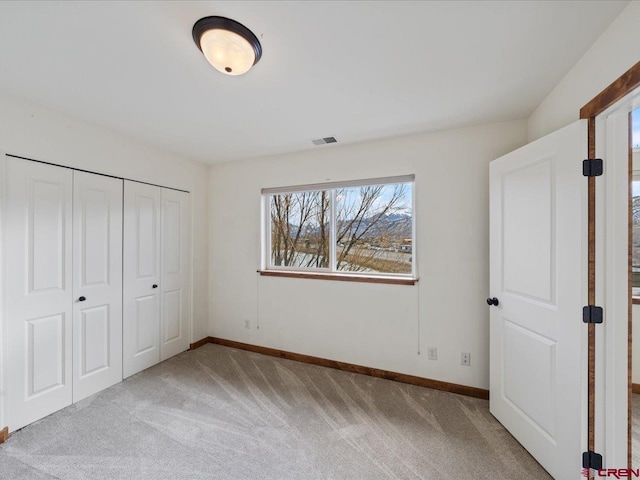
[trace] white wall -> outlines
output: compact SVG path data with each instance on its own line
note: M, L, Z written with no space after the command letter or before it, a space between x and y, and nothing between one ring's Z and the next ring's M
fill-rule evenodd
M0 149L9 153L54 163L191 191L194 230L192 247L193 261L193 328L192 338L196 340L208 335L208 170L208 166L168 152L147 146L118 133L71 118L64 115L0 93ZM0 429L4 426L0 412Z
M211 166L210 187L211 269L210 284L211 314L210 335L305 354L487 389L489 384L488 355L488 310L489 253L488 162L526 143L526 124L524 120L428 134L422 134L350 145L324 146L310 151ZM420 280L417 286L399 286L317 280L261 277L256 272L260 264L260 222L261 188L398 175L416 174L416 217ZM438 347L438 361L427 361L426 346ZM460 366L460 352L471 352L471 367ZM422 355L417 356L419 330ZM245 318L250 320L251 329L244 329Z
M640 1L632 1L611 25L530 116L528 124L528 136L531 141L571 123L579 118L579 109L640 60Z

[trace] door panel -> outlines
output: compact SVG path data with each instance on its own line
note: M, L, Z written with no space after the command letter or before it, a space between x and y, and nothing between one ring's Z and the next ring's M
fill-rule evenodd
M190 327L191 323L190 300L190 199L189 193L166 189L162 189L162 313L161 346L161 360L166 359L188 349L190 342Z
M27 320L27 361L28 365L27 382L27 400L48 391L65 386L64 352L65 346L65 321L64 314L59 314L42 318Z
M80 343L83 349L79 352L82 357L80 364L80 379L110 367L111 363L109 358L113 357L110 351L110 334L111 314L109 305L103 305L93 308L83 309L80 326Z
M556 362L555 358L557 342L552 341L532 331L505 320L503 333L504 345L504 363L510 367L503 370L504 398L539 430L547 435L549 439L554 439L556 434L555 423L555 404ZM531 395L529 390L535 391L536 395Z
M552 189L553 173L550 159L544 159L520 169L505 173L503 180L503 223L504 259L503 263L504 273L504 290L514 294L551 303L553 288L553 260L552 255L555 250L554 232L555 228L555 208ZM527 255L521 254L526 249Z
M158 273L158 243L157 239L158 231L158 221L157 216L160 205L155 197L139 194L135 196L136 232L136 251L135 256L137 268L137 278L142 279L146 277L155 277Z
M157 334L156 330L158 326L157 309L157 295L150 295L142 297L135 298L136 306L136 313L134 317L136 337L137 337L135 355L142 354L150 350L157 349Z
M45 290L64 290L65 272L65 235L63 219L65 205L66 185L55 182L34 179L29 182L28 215L28 269L30 292L35 293Z
M5 333L10 341L6 342L8 421L11 432L71 404L72 398L72 253L72 171L64 168L8 157L4 161L6 167L3 232L4 240L5 307Z
M74 367L73 400L77 402L122 380L122 206L123 184L122 180L84 172L74 171L74 294L73 311Z
M124 290L123 299L124 305L123 358L123 373L125 378L160 362L160 230L161 188L132 181L125 181L124 210Z
M582 306L586 304L586 181L582 175L582 162L586 154L586 122L580 121L492 162L490 169L490 253L491 296L497 296L500 304L490 308L490 411L555 478L579 478L583 440L587 432L582 427L582 403L586 401L584 386L583 339Z
M171 342L181 337L181 329L181 290L173 290L171 291L163 292L163 300L162 311L164 326L164 342L163 347L167 342Z
M81 276L80 287L109 284L110 276L109 260L110 254L109 248L111 239L109 230L111 221L110 195L108 189L94 188L88 188L83 184L77 182L82 178L90 178L79 172L75 172L75 189L81 188L79 202L76 206L76 212L79 216L80 226L80 246L83 250L81 259L83 263L80 274ZM122 196L121 181L110 179L117 184L116 195ZM121 201L118 201L116 207L121 207Z

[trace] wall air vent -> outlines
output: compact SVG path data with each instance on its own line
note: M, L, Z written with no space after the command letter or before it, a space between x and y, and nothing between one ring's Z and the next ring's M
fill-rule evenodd
M315 145L321 145L333 143L337 143L337 139L334 137L323 137L325 138L313 139L312 142Z

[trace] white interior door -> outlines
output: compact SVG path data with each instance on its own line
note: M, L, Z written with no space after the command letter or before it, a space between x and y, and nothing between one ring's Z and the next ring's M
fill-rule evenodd
M190 195L186 192L163 188L162 192L161 227L162 232L161 249L161 359L162 361L188 349L190 344L190 201Z
M586 436L586 423L583 429L583 411L586 405L586 329L582 321L582 308L586 303L587 180L582 175L582 160L586 158L587 132L586 121L579 121L492 162L490 168L490 241L491 249L490 272L491 296L498 297L499 305L490 307L490 411L540 463L556 479L580 478L581 456Z
M73 225L73 377L73 401L75 402L106 388L122 380L122 210L123 180L75 170L74 174Z
M123 374L125 378L160 362L160 227L161 188L132 181L124 181L124 246L123 279L124 284L123 301Z
M13 431L71 404L72 398L72 170L19 159L7 158L4 191L4 254L6 350L9 430Z

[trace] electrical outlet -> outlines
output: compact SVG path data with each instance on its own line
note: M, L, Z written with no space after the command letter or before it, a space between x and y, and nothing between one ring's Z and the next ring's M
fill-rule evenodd
M250 329L250 321L249 319L245 319L244 324L244 328L246 329Z
M470 366L470 353L462 353L461 356L461 365L466 366Z
M437 360L437 348L435 347L428 347L427 352L428 350L428 359L431 360Z

